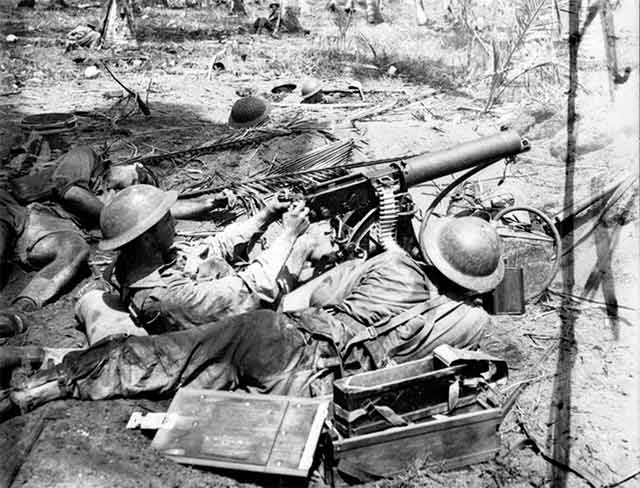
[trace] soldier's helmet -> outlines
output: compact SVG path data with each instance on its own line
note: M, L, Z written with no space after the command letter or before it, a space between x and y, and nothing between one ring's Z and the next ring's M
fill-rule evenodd
M269 115L270 109L270 104L261 98L252 96L247 96L236 101L233 106L228 121L229 126L236 128L246 128L255 126L266 120Z
M103 237L99 244L100 250L112 250L117 249L134 240L159 222L171 208L177 199L178 195L177 191L164 191L150 185L139 184L128 187L118 193L111 202L104 206L100 215L100 225Z
M319 79L313 78L307 78L301 85L301 90L302 102L306 102L310 100L317 95L322 91L322 84Z
M492 290L502 281L504 274L504 264L502 260L502 242L494 226L479 217L468 216L456 218L451 217L441 218L431 217L420 239L421 249L424 255L437 270L454 283L466 289L480 293L484 293Z

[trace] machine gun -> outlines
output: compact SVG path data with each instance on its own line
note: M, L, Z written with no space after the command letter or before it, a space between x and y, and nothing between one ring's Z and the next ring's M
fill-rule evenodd
M408 234L402 230L410 228L410 220L416 211L408 189L420 184L462 171L469 170L459 181L504 158L510 159L529 149L529 142L512 131L504 131L497 134L461 144L444 150L408 157L324 167L302 171L283 173L226 185L222 187L210 187L180 194L180 198L190 198L221 191L226 188L251 201L273 195L285 200L304 200L309 208L311 221L330 220L342 258L357 256L370 252L371 245L376 245L385 249Z
M310 209L310 220L315 221L330 219L343 257L362 255L372 243L385 249L397 241L399 229L406 228L415 212L415 206L407 189L411 187L468 169L463 179L504 158L511 159L517 155L530 149L529 142L513 131L504 131L497 134L461 144L451 148L414 157L405 161L398 161L383 168L366 172L356 172L337 177L324 182L301 185L284 198L302 198Z

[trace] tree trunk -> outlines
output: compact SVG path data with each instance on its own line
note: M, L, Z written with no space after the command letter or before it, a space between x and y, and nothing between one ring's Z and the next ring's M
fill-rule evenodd
M299 8L293 7L285 7L284 12L281 19L281 25L286 32L293 33L303 33L308 31L303 28L299 19Z
M424 7L423 2L423 0L415 0L416 13L416 17L417 23L419 26L423 26L427 24L427 18Z
M563 298L562 308L565 312L561 316L559 352L556 367L556 372L549 410L549 418L548 443L552 445L552 458L565 465L571 465L571 456L572 436L577 435L572 430L572 383L576 358L575 325L578 313L572 309L569 300ZM573 213L574 207L574 196L577 125L576 99L578 86L578 54L581 37L580 26L581 0L569 0L569 86L567 104L567 148L564 189L564 208ZM563 246L570 251L565 256L562 269L563 292L567 298L574 292L575 274L575 267L573 251L573 237L570 233L563 241ZM567 488L568 472L554 464L551 469L552 488Z
M370 24L377 24L385 22L380 11L380 0L366 0L366 6L367 22Z
M616 47L616 40L613 16L608 0L603 0L600 13L602 29L605 47L605 53L608 73L609 89L609 93L612 101L614 97L615 81L618 76L618 65Z
M234 15L247 16L247 14L243 0L233 0L232 5L231 14Z
M112 45L137 45L131 11L126 0L110 0L101 33L101 42L104 47L108 47Z
M299 18L301 11L300 3L299 0L284 0L281 5L281 15L280 26L285 32L294 33L308 33L309 31L302 26Z

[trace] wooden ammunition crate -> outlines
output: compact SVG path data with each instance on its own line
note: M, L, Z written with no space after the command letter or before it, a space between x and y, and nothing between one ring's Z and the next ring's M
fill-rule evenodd
M446 346L439 346L433 355L426 358L379 370L355 375L336 381L333 389L334 413L334 425L343 437L359 436L382 430L403 422L419 422L440 414L445 414L477 402L482 391L480 387L483 382L493 382L506 376L506 364L499 359L477 353L462 351ZM399 422L391 423L394 419L384 413L388 412Z
M499 448L498 429L503 417L502 408L487 408L477 404L465 408L466 412L454 415L443 416L430 420L349 438L335 437L325 439L325 471L327 480L332 487L344 486L347 481L368 481L395 475L412 466L436 466L440 469L452 469L489 460L494 457Z
M300 477L308 477L329 404L329 400L207 390L189 387L179 389L168 411L153 440L152 447L162 454L179 463Z

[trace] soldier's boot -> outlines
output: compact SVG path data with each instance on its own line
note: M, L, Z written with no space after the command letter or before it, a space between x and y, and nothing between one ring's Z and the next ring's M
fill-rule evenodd
M10 337L25 332L29 325L29 320L26 314L14 307L0 312L0 337Z
M10 390L6 389L2 389L4 390L0 390L0 422L11 416L15 412L16 408L10 398Z
M48 368L56 365L62 363L64 356L70 352L84 350L84 348L49 348L37 346L2 346L0 349L0 373L10 372L13 368L26 367L34 370L41 367Z
M54 367L43 370L23 380L20 380L13 384L13 388L10 394L11 401L24 413L31 411L39 406L54 400L70 397L68 389L64 387L65 381L65 376L60 365Z
M43 362L45 356L44 349L38 346L2 346L0 349L0 372L10 371L12 369L22 366L26 366L32 368L38 368Z

